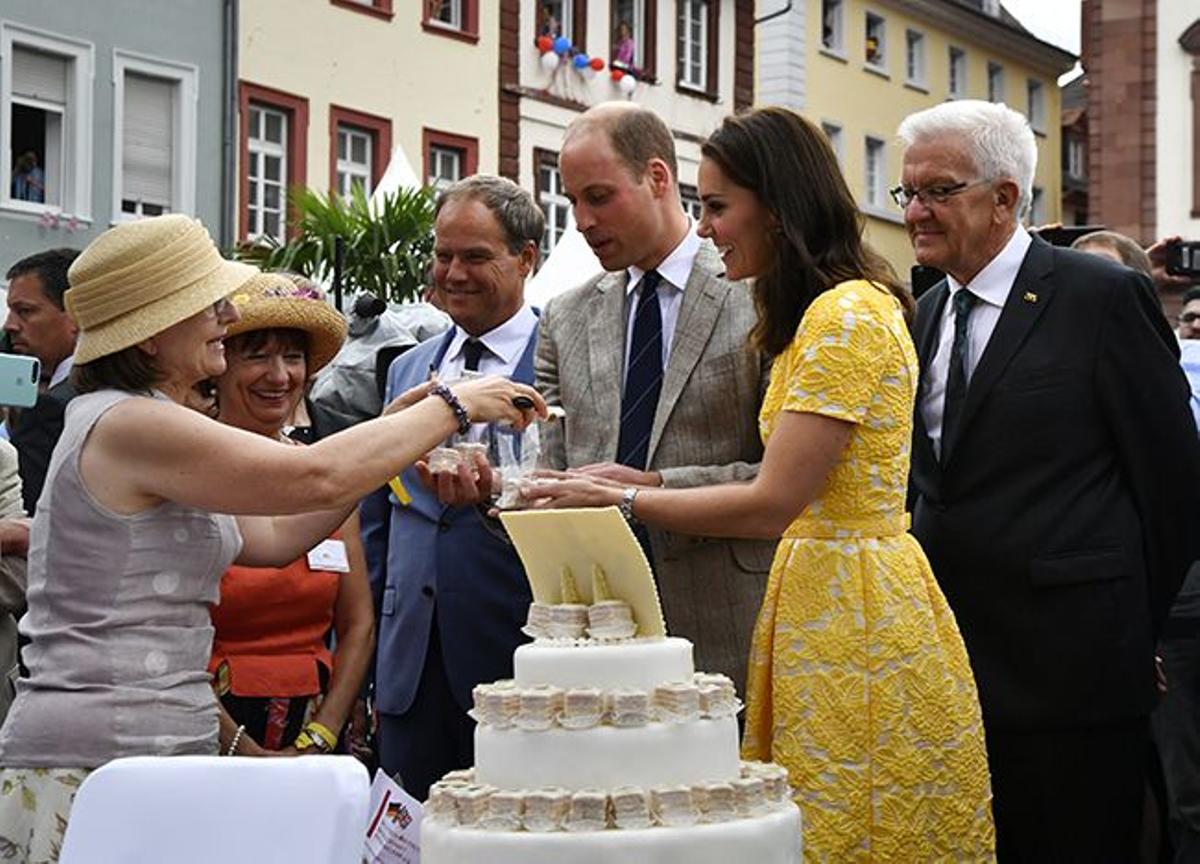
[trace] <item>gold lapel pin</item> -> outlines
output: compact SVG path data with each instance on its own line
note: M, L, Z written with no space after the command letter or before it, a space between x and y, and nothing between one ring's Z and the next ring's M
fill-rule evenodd
M1038 302L1038 297L1036 293L1030 292L1024 292L1023 298L1025 302L1034 303Z

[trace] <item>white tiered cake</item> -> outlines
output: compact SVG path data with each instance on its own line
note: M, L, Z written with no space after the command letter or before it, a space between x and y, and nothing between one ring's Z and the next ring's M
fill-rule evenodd
M452 773L431 788L422 829L422 860L428 864L577 864L628 861L650 864L726 864L741 860L765 864L797 864L801 858L800 816L781 766L738 761L737 699L726 676L695 673L690 641L666 637L649 567L623 520L614 510L505 514L505 523L526 565L535 597L527 630L536 640L518 648L514 657L514 679L476 687L475 768Z

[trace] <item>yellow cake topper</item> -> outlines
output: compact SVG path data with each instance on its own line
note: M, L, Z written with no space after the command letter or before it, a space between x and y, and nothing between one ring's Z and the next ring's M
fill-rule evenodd
M592 602L598 590L630 604L639 636L666 636L666 630L655 582L646 556L626 521L615 507L604 508L510 511L501 513L500 518L520 557L530 583L534 600L548 605L562 602L564 573L570 573L573 585L586 603ZM591 574L592 578L580 580L579 574ZM596 573L597 567L603 579L597 584Z
M561 566L560 577L560 591L561 603L566 604L581 604L583 601L577 586L571 568L565 564Z
M599 564L594 564L592 568L592 602L596 603L607 600L613 599L609 588L604 570Z

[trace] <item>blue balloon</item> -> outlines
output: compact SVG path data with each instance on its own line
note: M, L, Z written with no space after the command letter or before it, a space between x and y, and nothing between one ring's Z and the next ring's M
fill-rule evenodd
M588 68L590 64L590 58L586 55L581 53L574 56L573 61L574 66L578 69Z
M557 54L562 55L569 51L571 47L571 42L566 36L559 36L554 40L553 49Z

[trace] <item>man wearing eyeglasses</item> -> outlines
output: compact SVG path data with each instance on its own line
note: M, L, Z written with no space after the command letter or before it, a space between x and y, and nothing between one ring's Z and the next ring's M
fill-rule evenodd
M898 129L905 146L902 181L895 191L919 263L948 274L920 299L914 333L922 368L915 415L912 472L913 528L956 615L975 671L986 726L999 861L1137 861L1148 717L1155 700L1154 647L1156 635L1189 564L1200 552L1200 451L1175 341L1144 276L1105 259L1047 245L1018 224L1030 204L1036 144L1024 115L997 104L959 99L912 115Z
M1191 340L1200 339L1200 286L1188 289L1183 296L1181 309L1178 321L1177 333L1180 339Z

